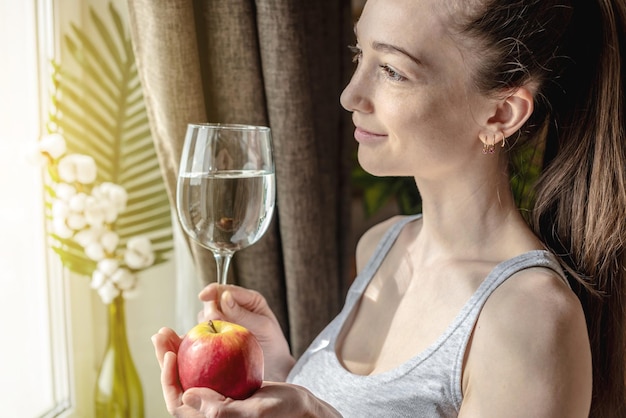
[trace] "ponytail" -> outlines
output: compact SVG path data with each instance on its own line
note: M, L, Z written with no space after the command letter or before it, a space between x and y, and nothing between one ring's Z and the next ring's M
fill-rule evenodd
M546 97L551 107L544 162L545 169L536 189L536 199L531 222L535 231L549 248L560 257L585 311L592 351L594 371L592 409L590 417L626 418L626 276L626 155L624 78L626 74L625 53L625 6L620 0L574 1L574 11L569 31L567 55L572 61L558 81L558 88Z
M530 225L548 248L558 256L583 307L587 321L593 360L593 395L590 418L626 418L626 138L625 134L626 20L626 2L622 0L481 0L482 7L458 21L459 32L479 42L482 58L475 80L477 88L486 93L496 93L517 88L532 82L537 88L533 114L519 134L518 145L532 139L545 145L544 169L535 191L535 202L529 218Z

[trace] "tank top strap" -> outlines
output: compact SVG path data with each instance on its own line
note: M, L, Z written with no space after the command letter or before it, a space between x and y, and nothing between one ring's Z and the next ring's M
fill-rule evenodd
M555 257L549 251L543 250L531 250L510 259L504 261L497 265L489 274L472 297L477 299L473 302L478 304L483 303L498 286L515 274L528 268L541 267L547 268L555 272L563 282L569 286L569 284L564 273Z
M471 331L477 318L479 313L489 297L498 287L508 279L517 273L530 268L539 267L547 268L554 271L564 283L569 284L564 273L555 257L549 251L543 250L531 250L510 259L506 260L495 266L468 301L456 319L456 326L461 327L466 327Z
M530 268L543 267L554 271L565 284L570 287L565 274L555 256L547 250L531 250L500 263L490 272L456 318L452 327L451 341L456 340L458 345L457 355L454 362L453 373L455 383L453 393L455 403L459 406L462 400L461 385L463 360L469 339L484 305L493 292L508 279L517 273Z
M379 242L370 259L362 270L355 279L349 293L353 293L359 297L365 289L385 258L387 254L395 242L405 225L421 217L421 214L407 216L394 223L385 233Z

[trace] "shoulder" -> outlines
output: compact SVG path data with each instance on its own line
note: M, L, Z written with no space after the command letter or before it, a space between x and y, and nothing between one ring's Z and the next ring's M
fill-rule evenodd
M407 217L403 215L396 215L374 225L365 232L363 234L359 240L356 247L356 262L357 272L361 271L374 252L376 248L386 232L392 227L392 225Z
M466 411L476 409L476 413L461 416L498 416L507 410L516 412L506 416L561 417L587 417L591 396L591 357L585 318L578 298L553 271L543 268L532 268L515 274L499 287L487 301L479 317L466 358L466 364L463 378L464 404Z

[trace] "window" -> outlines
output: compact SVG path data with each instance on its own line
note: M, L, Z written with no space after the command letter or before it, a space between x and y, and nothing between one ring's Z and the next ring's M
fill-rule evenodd
M4 344L0 348L0 352L4 360L0 380L0 403L3 407L3 415L29 417L55 415L70 407L69 368L65 327L64 300L61 283L48 279L47 251L44 240L42 185L40 172L25 158L40 134L40 114L38 64L38 53L46 53L38 48L37 35L43 36L47 29L48 3L24 2L0 2L0 37L5 40L2 44L2 56L11 57L2 63L3 71L0 81L0 171L0 188L4 200L0 208L0 282L2 330ZM45 20L37 22L37 14Z
M80 418L93 416L93 393L98 368L107 338L105 307L89 286L88 278L69 276L47 246L44 226L43 187L40 170L26 159L44 130L40 122L45 119L49 97L49 61L54 56L58 58L60 33L65 33L70 23L80 24L85 21L90 5L104 17L109 1L93 0L78 3L68 0L0 1L0 34L5 41L0 44L0 52L5 59L0 76L0 191L2 195L0 211L0 319L2 340L0 356L3 360L0 370L0 415L25 418L46 417ZM177 267L172 261L149 270L140 280L140 296L127 302L127 324L130 348L142 381L147 417L167 417L160 388L158 368L149 337L161 326L170 326L182 333L193 324L199 307L196 295L200 284L193 279L193 264L184 244L177 247L175 256L182 260ZM119 12L126 12L126 0L113 0Z

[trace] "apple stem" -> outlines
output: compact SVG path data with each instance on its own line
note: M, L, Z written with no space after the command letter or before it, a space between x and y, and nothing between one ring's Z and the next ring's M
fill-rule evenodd
M208 325L212 331L212 332L216 333L218 332L213 323L212 320L209 320L208 323Z

